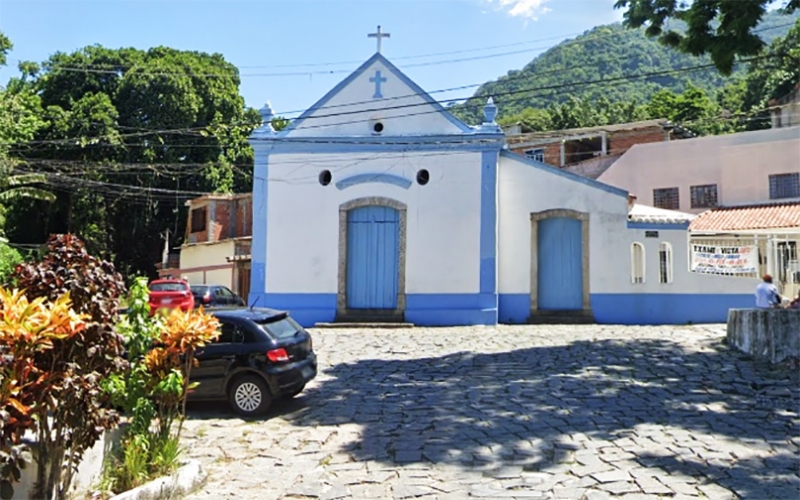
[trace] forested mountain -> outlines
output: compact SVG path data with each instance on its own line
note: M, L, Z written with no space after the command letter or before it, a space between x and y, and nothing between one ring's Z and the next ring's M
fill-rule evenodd
M573 39L562 42L538 56L522 69L510 71L504 76L481 86L467 103L451 107L451 111L469 123L478 123L486 96L493 96L501 117L518 114L527 108L542 109L566 102L571 98L591 102L602 97L612 103L645 104L660 90L667 89L681 94L690 83L712 95L735 77L724 77L711 65L709 57L694 57L669 48L646 36L643 29L628 29L616 23L597 27ZM786 34L800 14L788 15L770 11L756 30L767 43ZM586 83L611 79L612 83ZM651 75L655 76L635 78L635 75ZM699 65L708 67L691 70Z

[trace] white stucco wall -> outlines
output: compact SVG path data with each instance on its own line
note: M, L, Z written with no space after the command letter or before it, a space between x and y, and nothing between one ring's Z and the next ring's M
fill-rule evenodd
M719 205L733 205L769 201L769 175L800 172L800 127L793 127L672 141L668 142L635 145L597 179L602 182L624 189L637 196L640 203L653 206L653 189L679 187L680 212L700 213L707 208L692 209L690 186L716 184Z
M200 284L211 284L225 286L231 288L233 279L232 270L227 258L234 255L234 240L225 240L213 243L182 246L180 254L180 263L181 277L185 277L191 285ZM228 268L207 270L201 269L214 266L229 266Z
M689 264L688 231L682 230L666 230L654 228L646 231L658 231L658 238L645 238L645 229L630 229L626 231L628 250L628 285L622 293L688 294L742 294L753 293L758 282L756 278L744 278L708 275L691 272ZM640 284L631 284L630 273L630 247L635 242L643 244L645 251L645 282ZM669 243L672 247L673 259L673 283L660 283L659 251L661 242Z
M399 77L391 72L384 62L377 60L325 103L321 109L315 111L295 129L288 133L286 137L332 136L345 137L373 135L373 121L381 121L385 127L381 135L387 136L431 134L451 134L460 132L459 128L439 113ZM381 71L381 77L387 80L381 84L381 94L384 99L373 99L375 84L369 80L375 76L376 71Z
M339 206L351 200L379 195L407 204L406 267L406 293L477 293L479 289L480 196L480 152L361 153L310 155L293 154L271 155L269 161L267 208L267 250L266 293L337 293L338 286L339 230ZM389 174L411 180L408 190L391 184L371 182L340 189L334 184L346 178L365 173ZM430 172L430 182L423 187L416 182L416 173L423 168ZM331 170L333 181L327 186L322 186L317 179L323 169Z
M498 169L499 213L499 294L530 294L531 247L531 213L554 209L568 209L590 213L589 229L590 255L590 293L617 293L624 287L629 275L628 252L626 238L627 199L623 196L585 185L574 180L532 166L512 158L501 156Z

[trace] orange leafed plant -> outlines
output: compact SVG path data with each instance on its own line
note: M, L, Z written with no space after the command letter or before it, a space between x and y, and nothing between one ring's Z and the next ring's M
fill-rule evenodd
M193 354L195 350L215 340L219 335L219 322L214 316L207 314L202 308L185 312L175 309L167 316L161 336L159 340L166 350L171 354Z
M68 292L51 303L39 298L30 302L21 291L10 291L0 287L0 353L4 359L0 366L0 412L5 415L6 421L0 436L0 447L16 444L25 431L35 429L34 415L39 407L46 405L49 400L48 386L55 381L59 374L45 371L36 367L34 358L37 353L53 348L53 339L65 339L78 334L86 328L86 318L72 311Z

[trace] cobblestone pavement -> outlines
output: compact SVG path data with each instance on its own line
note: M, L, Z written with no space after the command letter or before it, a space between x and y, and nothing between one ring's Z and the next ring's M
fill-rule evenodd
M243 422L218 404L192 408L183 435L188 457L200 459L209 473L208 483L192 499L250 499L304 498L337 499L405 498L444 499L479 498L653 499L800 498L800 451L798 383L791 370L767 369L722 345L723 327L626 327L592 326L519 326L377 330L312 330L321 363L319 377L295 400L274 406L267 418Z

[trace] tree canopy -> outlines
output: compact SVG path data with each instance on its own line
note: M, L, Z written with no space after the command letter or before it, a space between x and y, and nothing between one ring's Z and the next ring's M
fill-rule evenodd
M619 9L626 9L624 16L624 25L633 28L646 27L645 32L648 36L655 37L663 44L694 56L709 55L721 73L728 75L732 72L737 57L753 56L759 54L765 46L765 41L754 31L775 0L705 0L699 1L673 0L617 0L615 7ZM800 8L800 0L784 0L783 12L791 13ZM676 20L685 24L685 32L676 28L669 23Z
M17 158L21 171L43 173L59 196L53 206L47 209L35 202L17 202L7 221L9 235L20 242L44 241L50 232L73 232L83 237L93 252L113 257L125 271L150 270L164 247L163 234L168 229L178 243L185 224L184 202L205 192L245 191L251 188L252 152L246 139L262 117L254 110L246 108L239 91L239 70L220 55L158 47L145 51L131 48L111 49L99 46L90 46L71 53L56 53L41 64L21 63L20 76L9 82L8 88L21 109L31 109L35 119L26 127L16 127L9 152ZM32 216L44 221L40 225L25 224ZM0 134L4 122L0 113Z

